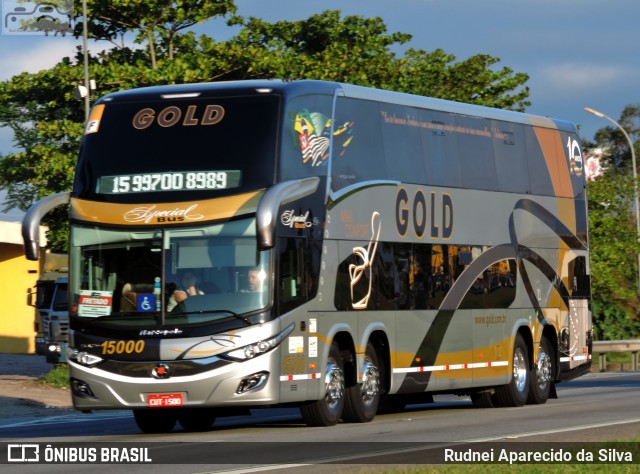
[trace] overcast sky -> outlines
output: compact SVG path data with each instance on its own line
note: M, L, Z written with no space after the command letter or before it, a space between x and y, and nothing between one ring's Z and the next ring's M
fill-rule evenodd
M590 140L597 129L610 123L584 112L584 106L592 106L617 120L625 105L640 102L636 89L640 83L640 0L304 0L236 0L240 15L257 17L270 21L303 19L326 10L341 9L344 15L381 16L391 32L409 33L414 37L408 46L429 51L439 48L461 59L481 53L500 58L498 65L529 74L530 100L532 104L526 112L568 120L580 126L582 136ZM0 38L0 81L24 71L32 72L50 67L63 57L73 55L80 42L71 38L2 34ZM201 32L222 40L233 34L222 22L212 22L197 28ZM11 136L6 130L0 130L0 154L9 151ZM0 0L3 9L2 20L5 27L7 13L14 8L16 0ZM93 53L105 47L106 43L89 44Z

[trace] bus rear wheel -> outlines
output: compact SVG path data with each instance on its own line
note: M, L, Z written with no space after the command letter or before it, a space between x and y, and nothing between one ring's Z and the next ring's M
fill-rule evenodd
M380 371L375 347L369 342L366 349L364 362L362 383L357 383L347 388L343 418L347 422L356 422L360 423L372 421L377 412L380 399L381 386L380 385Z
M551 345L547 338L543 336L541 340L537 359L531 372L531 376L530 387L527 402L531 404L543 404L548 400L555 371L551 349Z
M339 421L342 415L344 406L345 385L344 366L340 351L338 345L334 342L330 349L327 361L324 377L325 391L324 395L321 399L307 403L301 407L301 411L303 418L307 425L312 426L333 426Z
M136 423L141 431L148 434L172 432L177 420L177 415L173 409L134 409L133 412Z
M518 333L515 339L512 368L513 372L511 380L508 384L497 387L494 395L492 399L495 404L502 407L517 407L522 406L526 403L528 395L530 382L530 373L527 346L522 336Z

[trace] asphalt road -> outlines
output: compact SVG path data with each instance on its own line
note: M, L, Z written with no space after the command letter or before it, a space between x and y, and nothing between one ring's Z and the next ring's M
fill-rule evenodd
M545 405L495 409L475 409L468 399L449 396L436 397L436 403L410 407L402 413L382 414L368 424L341 424L328 428L311 428L304 426L297 410L256 410L253 417L217 419L213 430L205 433L189 433L178 430L161 436L140 434L129 412L102 412L85 415L77 413L63 416L5 422L0 427L0 438L11 443L51 444L63 446L111 447L124 443L129 447L147 447L149 456L155 464L115 465L97 464L89 466L93 472L109 467L109 472L195 473L200 472L261 472L265 470L288 472L344 472L348 468L360 472L369 472L387 465L423 464L442 457L444 448L467 446L501 449L507 445L527 449L540 443L551 443L555 448L570 447L571 443L640 437L640 372L590 374L574 381L558 385L558 399L549 400ZM88 465L29 465L29 472L86 472ZM10 464L5 472L19 472L18 467ZM367 470L361 471L362 463L367 463Z

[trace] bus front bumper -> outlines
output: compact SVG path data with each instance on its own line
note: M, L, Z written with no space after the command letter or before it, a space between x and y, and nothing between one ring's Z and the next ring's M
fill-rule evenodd
M231 363L216 369L186 376L176 376L158 379L150 374L144 377L126 376L106 371L97 367L87 367L70 360L69 371L73 405L78 410L157 408L164 407L213 407L236 406L262 406L277 403L279 395L279 386L278 379L279 365L271 353L240 363Z

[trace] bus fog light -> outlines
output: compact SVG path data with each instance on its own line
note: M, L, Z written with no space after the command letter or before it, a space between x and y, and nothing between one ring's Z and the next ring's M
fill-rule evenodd
M71 378L70 383L72 391L76 396L83 398L96 398L89 385L85 382L79 379Z
M261 389L266 383L270 374L266 371L262 371L243 378L240 382L236 391L236 394L240 394Z

